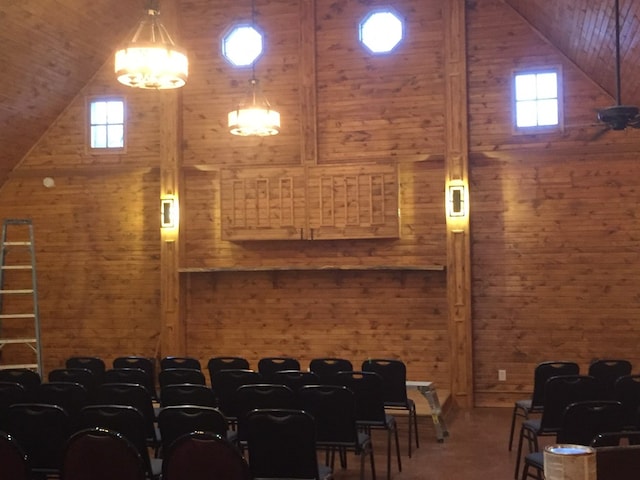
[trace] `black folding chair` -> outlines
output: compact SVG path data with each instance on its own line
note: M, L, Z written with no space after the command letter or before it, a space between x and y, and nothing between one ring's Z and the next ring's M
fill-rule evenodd
M248 464L236 447L221 436L210 432L201 431L197 432L191 432L176 439L167 450L163 462L162 480L210 480L214 479L235 480L252 480Z
M248 440L248 449L250 470L254 478L267 479L302 479L325 480L332 479L333 475L330 467L318 463L316 449L316 434L315 421L310 414L301 410L292 410L270 409L268 410L254 410L248 414L246 421Z
M64 449L61 478L65 480L146 480L146 467L142 456L134 444L122 434L105 428L94 427L94 428L80 430L72 435Z
M69 416L61 406L33 403L13 404L9 409L8 425L7 432L14 437L24 450L28 458L31 470L34 474L47 475L59 475L62 462L63 450L71 432L71 424Z

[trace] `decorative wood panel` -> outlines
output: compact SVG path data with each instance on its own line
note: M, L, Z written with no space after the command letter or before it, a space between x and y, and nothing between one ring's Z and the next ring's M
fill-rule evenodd
M222 171L221 198L222 236L223 240L274 240L301 239L306 224L305 197L305 182L304 169L302 167L284 169L262 168L240 169L226 169Z
M399 234L398 191L397 167L392 164L350 165L309 168L308 191L309 204L308 208L310 232L311 239L368 238L397 238Z
M372 238L397 238L399 234L398 201L398 182L396 165L345 165L341 166L280 169L269 168L229 169L222 170L221 198L222 234L223 240L302 240Z

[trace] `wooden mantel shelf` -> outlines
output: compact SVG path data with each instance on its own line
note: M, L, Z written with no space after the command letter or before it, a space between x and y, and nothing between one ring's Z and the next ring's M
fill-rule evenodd
M400 271L445 271L444 265L324 265L322 266L245 266L223 267L188 267L179 269L179 273L196 273L219 272L243 272L276 271L313 271L330 270L353 271L372 271L377 270Z

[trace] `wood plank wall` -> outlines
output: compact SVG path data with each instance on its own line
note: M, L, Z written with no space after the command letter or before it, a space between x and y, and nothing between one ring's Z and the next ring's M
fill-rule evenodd
M635 209L640 199L637 131L607 132L590 142L603 128L595 122L596 107L610 104L612 100L530 28L515 12L499 1L487 0L468 10L470 127L472 200L474 360L476 404L483 405L510 405L514 400L525 397L532 387L532 371L538 362L551 359L577 360L584 372L595 358L627 358L634 364L634 372L640 372L640 355L637 348L640 312L638 266L639 226ZM509 79L513 70L528 66L560 65L564 79L565 130L561 133L535 136L513 134L510 127ZM507 370L507 381L498 383L497 369Z
M234 21L249 20L249 5L197 0L180 2L182 37L192 59L190 80L183 92L183 168L181 282L186 318L186 352L204 360L214 354L242 354L254 361L263 354L292 354L306 362L311 356L337 354L359 362L374 354L405 358L412 378L427 378L447 384L451 370L447 318L445 272L411 268L446 264L444 208L444 92L442 54L442 2L405 0L393 5L407 21L408 41L400 46L397 58L366 57L357 45L357 22L365 11L383 3L317 1L317 65L318 163L325 165L390 158L399 163L401 235L397 240L222 242L219 212L220 169L232 166L298 166L309 139L301 137L301 123L299 2L258 0L258 22L266 33L267 50L255 68L269 99L282 111L283 134L269 139L234 138L226 134L226 113L243 93L250 71L233 69L219 55L221 37ZM549 358L577 359L584 368L596 357L627 357L640 367L636 345L640 297L637 269L639 228L635 211L638 199L637 132L608 132L591 142L600 129L594 120L594 108L612 101L500 0L467 1L474 384L477 405L509 405L530 390L534 364ZM159 157L161 104L153 92L137 92L116 86L109 61L44 135L0 191L0 215L5 218L34 218L46 371L59 366L71 354L97 354L108 361L120 354L167 355L158 349L160 301ZM511 129L510 75L514 69L532 65L562 65L566 109L564 132L541 136L514 135ZM125 155L93 156L84 151L85 96L125 93L131 122ZM313 270L326 264L363 266L372 270ZM55 177L55 189L42 186L44 176ZM497 369L507 369L507 381L497 382ZM397 269L374 270L383 264Z
M49 129L0 191L1 217L6 218L32 218L34 227L44 368L45 372L63 365L65 359L72 355L98 355L109 361L114 357L131 353L153 355L159 339L159 166L157 161L159 148L158 101L148 92L137 92L114 84L110 64L89 84ZM128 106L128 143L126 155L88 155L85 150L86 98L108 94L124 95ZM30 357L23 345L4 348L2 363L20 363ZM47 189L43 184L44 177L52 177L56 186ZM9 328L11 322L5 320L2 327Z

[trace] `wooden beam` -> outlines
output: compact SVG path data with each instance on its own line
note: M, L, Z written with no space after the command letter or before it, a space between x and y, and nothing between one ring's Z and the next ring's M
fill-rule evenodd
M300 0L300 113L301 145L301 164L313 166L317 164L317 87L316 64L316 23L315 18L316 0Z
M445 42L445 102L446 106L445 133L445 195L451 185L463 186L462 216L451 216L447 207L447 277L448 327L450 339L451 365L451 398L461 407L473 407L473 377L470 255L469 219L468 140L466 58L465 0L448 0L444 2Z
M173 228L161 228L161 279L160 284L161 306L161 329L159 357L170 355L185 355L186 343L184 323L184 315L181 314L179 265L180 251L179 221ZM173 198L179 213L181 178L182 111L182 94L180 90L157 91L156 93L162 96L162 111L160 119L161 140L160 155L160 196L158 200L158 218L160 218L160 203L162 198ZM173 36L177 36L179 23L176 0L167 0L162 3L162 14L163 22Z

